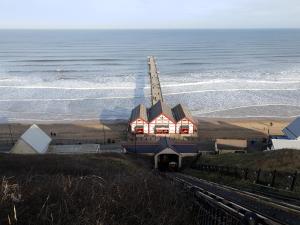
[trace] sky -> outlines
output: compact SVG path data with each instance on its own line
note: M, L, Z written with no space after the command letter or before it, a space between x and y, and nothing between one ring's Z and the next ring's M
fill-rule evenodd
M219 28L223 29L250 28L300 28L300 0L0 0L0 28L7 29L15 29L19 28L26 29L176 29L180 28L189 29L214 29Z

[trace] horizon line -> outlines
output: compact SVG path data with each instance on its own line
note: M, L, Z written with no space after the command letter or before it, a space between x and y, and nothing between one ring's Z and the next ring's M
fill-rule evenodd
M274 28L270 27L266 27L240 28L79 28L81 27L75 28L27 28L1 28L0 26L0 30L96 30L94 31L101 30L109 30L113 31L124 30L150 30L148 31L155 30L300 30L300 27L280 27Z

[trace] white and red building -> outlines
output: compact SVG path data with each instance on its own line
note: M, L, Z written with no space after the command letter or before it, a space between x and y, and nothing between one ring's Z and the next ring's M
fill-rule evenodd
M130 129L131 133L138 134L163 135L172 134L190 135L195 134L197 126L195 121L189 111L180 104L172 109L162 101L158 101L156 104L149 109L142 105L140 105L133 109L131 114L130 121Z
M176 132L176 121L173 115L171 108L161 101L158 101L154 106L149 109L149 130L148 134L175 134Z
M140 104L132 110L132 111L129 123L130 123L130 131L131 133L140 134L147 134L148 132L148 126L149 128L148 121L147 109L144 105Z
M187 109L180 104L179 104L172 109L172 110L174 117L176 120L176 133L179 134L194 134L194 132L196 132L197 127L196 123L191 114Z

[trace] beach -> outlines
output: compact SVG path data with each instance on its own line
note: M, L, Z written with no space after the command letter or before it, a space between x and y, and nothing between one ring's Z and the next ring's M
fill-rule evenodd
M199 118L198 137L192 141L200 142L214 140L218 138L261 139L271 135L280 135L283 128L294 118L300 115L300 64L297 58L300 53L299 42L300 32L296 30L277 30L190 30L108 31L84 31L84 37L82 31L0 31L0 125L0 142L2 146L15 142L32 123L36 123L53 139L52 144L119 143L126 141L128 121L132 109L141 103L149 108L151 104L151 91L148 74L147 57L153 54L156 59L164 102L171 107L181 104L187 108L195 118Z
M120 144L127 140L127 128L128 124L126 120L101 121L90 120L92 121L77 121L60 123L58 122L37 124L53 139L52 144L89 144L93 143L106 144ZM264 138L268 136L268 129L270 135L282 135L281 131L292 119L288 118L284 119L272 118L248 118L244 119L240 118L236 119L213 118L200 118L198 126L198 137L192 141L195 142L210 142L218 138L233 139L244 139L248 140ZM12 141L11 136L14 142L15 142L30 125L25 123L16 123L12 124L0 124L0 147L11 145ZM10 134L10 129L12 133L12 137Z
M209 118L207 119L200 119L198 129L198 135L200 139L215 139L219 138L232 139L248 139L263 138L268 136L268 129L270 135L282 135L282 129L288 125L293 119L289 118L232 118L228 119L222 118L215 118L213 119Z

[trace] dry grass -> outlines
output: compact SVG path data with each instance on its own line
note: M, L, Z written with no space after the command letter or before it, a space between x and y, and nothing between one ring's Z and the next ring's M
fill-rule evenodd
M261 168L263 170L272 170L276 169L277 170L294 172L296 170L300 170L300 151L296 150L282 150L280 151L274 151L264 152L245 154L232 154L214 155L201 157L198 162L200 163L207 164L227 166L234 166L242 168L246 168L255 169Z
M53 224L57 225L64 224L81 225L92 224L128 224L132 225L139 224L196 224L191 205L186 196L178 189L167 181L155 175L146 168L140 167L137 162L142 164L147 162L136 159L132 159L127 156L107 154L108 155L64 156L56 156L52 155L42 156L22 156L0 155L0 224Z

